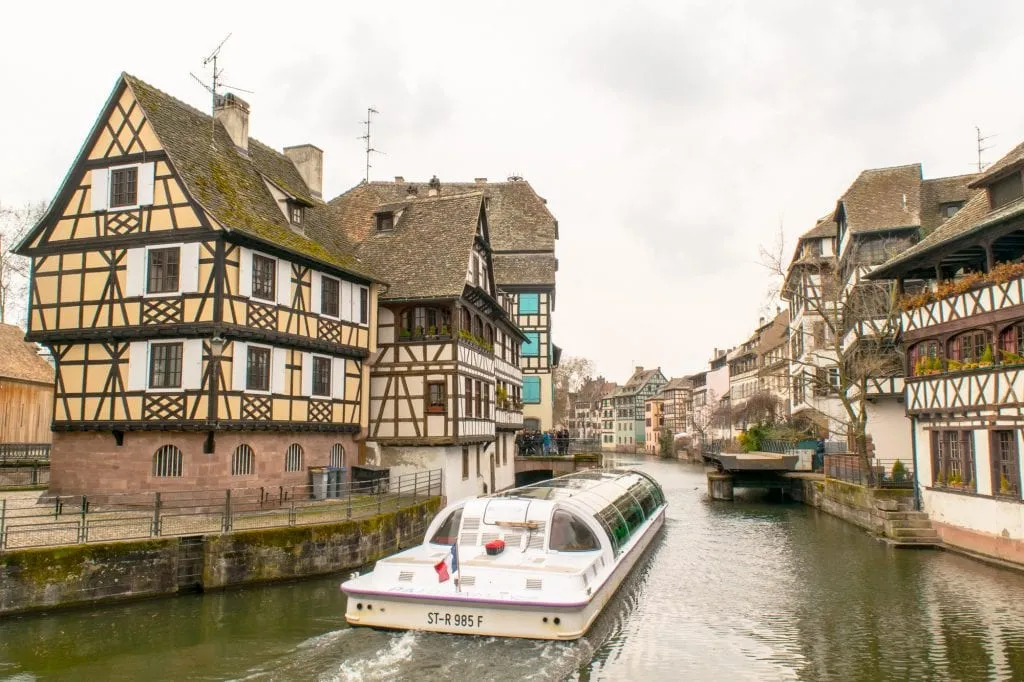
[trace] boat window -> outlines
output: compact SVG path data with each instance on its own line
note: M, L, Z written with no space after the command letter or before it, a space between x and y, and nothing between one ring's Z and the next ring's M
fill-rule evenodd
M630 536L644 523L645 519L642 509L635 499L628 493L616 501L615 505L624 518L628 527Z
M600 545L596 537L591 530L581 519L566 511L556 510L553 515L549 536L549 549L564 552L579 552L599 550Z
M455 544L457 541L463 510L462 506L452 512L444 522L438 528L431 539L429 543L449 546Z
M602 521L602 525L609 529L612 542L617 551L628 542L630 531L622 514L618 511L614 505L609 505L599 512L597 516Z
M648 485L645 485L646 481L635 483L630 489L630 493L635 497L642 507L645 517L650 517L658 505Z

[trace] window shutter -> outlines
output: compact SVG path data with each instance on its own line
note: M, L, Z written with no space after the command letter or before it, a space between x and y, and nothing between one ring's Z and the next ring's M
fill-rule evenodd
M203 339L189 339L184 341L182 357L182 388L195 390L201 388L202 379L203 343Z
M341 281L340 292L341 299L340 306L340 316L342 320L351 322L355 319L352 313L353 301L353 283L346 281Z
M138 171L138 201L139 205L153 205L154 189L155 163L150 162L141 164Z
M277 287L277 301L279 305L290 306L292 302L291 293L292 268L290 262L278 259L276 265Z
M280 394L290 392L290 387L286 387L285 379L286 375L286 355L288 351L283 348L273 348L272 353L271 378L271 392L275 394Z
M233 348L232 363L232 382L231 387L233 391L243 391L246 389L247 353L247 346L245 342L235 340L232 344Z
M127 382L127 391L142 391L146 389L148 370L148 343L145 341L136 341L130 343L129 352L129 362Z
M252 252L249 248L239 247L239 272L238 295L245 297L251 297L252 293Z
M127 266L124 295L127 297L142 296L145 290L146 268L146 248L134 248L127 250L126 259L126 268Z
M332 394L335 399L344 399L345 395L345 385L346 381L345 368L345 358L333 358L332 363L332 373L331 380Z
M322 304L322 284L321 273L317 271L312 271L311 276L311 287L310 312L317 314L321 314Z
M108 186L109 184L109 169L98 168L91 171L91 200L93 212L104 211L108 208L109 196Z
M357 305L358 311L358 321L362 324L369 324L369 288L361 285L358 289L358 301Z
M180 290L184 293L197 292L199 285L199 273L200 243L198 242L183 244L180 248L180 281L179 279Z
M302 355L302 386L301 391L303 396L312 396L313 368L313 355L305 351Z

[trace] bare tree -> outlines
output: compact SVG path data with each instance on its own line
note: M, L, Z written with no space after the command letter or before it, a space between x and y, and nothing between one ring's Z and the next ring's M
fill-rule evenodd
M553 420L555 424L564 423L568 413L570 395L579 391L583 386L595 373L595 366L592 360L580 357L564 357L554 371L554 384L555 392L553 410Z
M739 406L733 408L735 423L754 424L766 424L775 425L780 421L780 417L785 414L785 407L782 400L769 390L760 390L749 397Z
M703 443L709 440L715 429L722 428L728 428L732 422L732 411L728 402L719 399L715 391L710 389L705 393L705 403L701 405L694 405L691 418L691 430L698 441Z
M908 244L902 240L880 238L866 249L864 243L852 242L840 261L833 257L798 255L788 267L781 249L761 249L763 263L781 284L778 290L793 308L806 309L799 326L791 326L789 333L791 341L790 362L801 367L795 376L803 384L801 389L819 398L835 398L841 407L836 413L814 408L829 424L830 429L846 437L849 448L857 455L870 483L874 483L867 435L867 404L871 379L895 376L902 374L902 355L896 341L900 320L895 283L864 280L863 275L874 265L906 248ZM810 329L803 319L810 319Z
M43 202L27 204L20 209L0 204L0 323L6 323L16 319L24 314L24 304L27 296L30 267L30 260L10 252L19 243L45 212L47 205Z

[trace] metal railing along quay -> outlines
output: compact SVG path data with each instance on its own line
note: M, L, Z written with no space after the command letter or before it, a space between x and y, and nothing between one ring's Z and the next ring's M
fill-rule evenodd
M9 463L18 464L29 462L49 462L50 454L51 445L47 443L38 444L28 443L0 443L0 465Z
M41 497L37 499L0 499L0 551L21 548L218 533L244 530L335 523L403 509L442 494L442 470L430 470L369 482L343 483L326 490L319 485L208 490Z
M883 459L874 457L869 470L861 461L857 454L826 454L824 460L825 477L867 487L913 489L914 473L911 463L897 459Z

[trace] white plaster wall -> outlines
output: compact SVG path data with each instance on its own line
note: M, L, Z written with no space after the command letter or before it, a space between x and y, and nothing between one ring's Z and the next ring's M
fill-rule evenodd
M913 457L911 442L911 422L905 415L904 404L893 398L881 398L874 402L866 402L867 420L866 428L874 443L876 457L889 461L898 459L910 467Z
M1024 505L992 498L922 489L922 506L933 521L960 527L970 530L1017 540L1024 539Z

